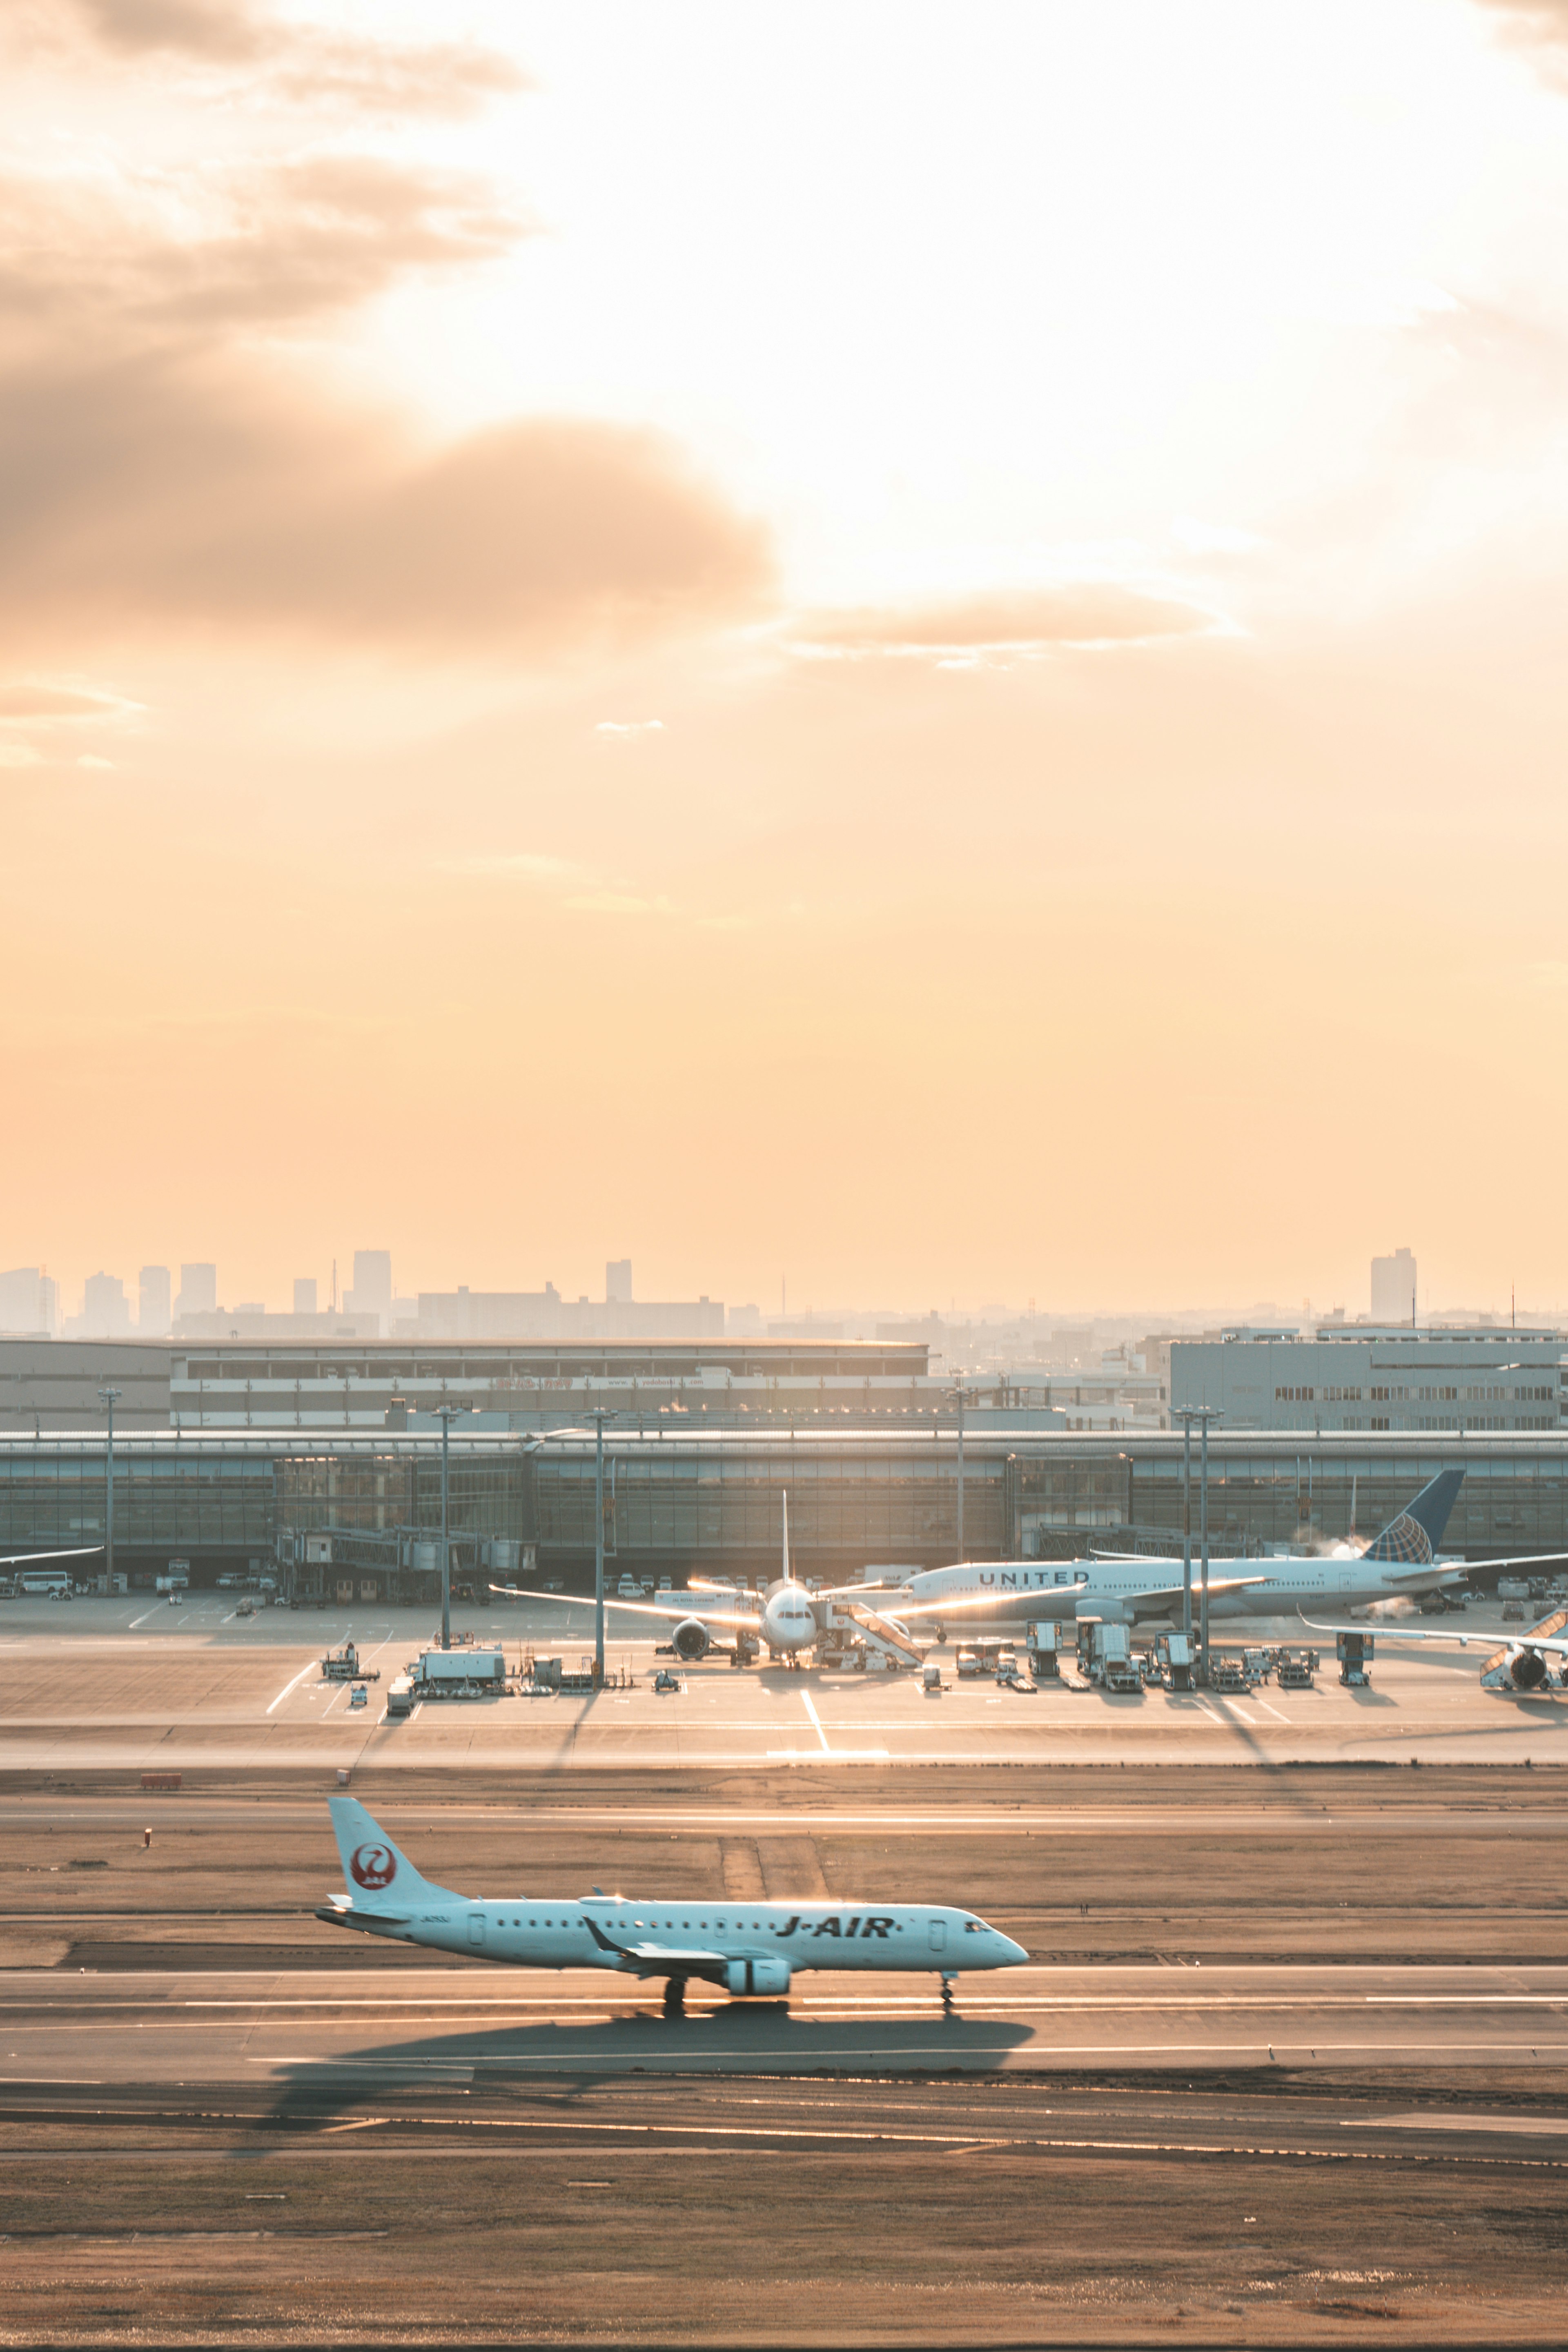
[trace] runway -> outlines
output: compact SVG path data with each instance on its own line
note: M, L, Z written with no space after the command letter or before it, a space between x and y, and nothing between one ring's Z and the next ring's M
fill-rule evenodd
M684 2021L658 2014L658 1990L590 1971L431 1970L305 1972L8 1973L0 1978L0 2088L143 2084L275 2085L431 2081L487 2084L546 2075L1049 2073L1097 2070L1556 2068L1568 2063L1568 1968L1026 1968L960 1980L959 2018L942 2020L933 1979L888 1979L868 1992L864 1980L827 1974L799 1979L789 2005L733 2002L694 1984Z

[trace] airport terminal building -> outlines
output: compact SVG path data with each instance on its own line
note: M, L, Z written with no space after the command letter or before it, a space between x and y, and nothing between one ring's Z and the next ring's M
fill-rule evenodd
M1179 1550L1184 1513L1180 1435L970 1432L962 1453L951 1421L918 1429L644 1429L625 1421L605 1430L605 1531L610 1580L708 1573L765 1579L777 1573L785 1493L796 1572L841 1582L873 1569L939 1566L962 1556L973 1559L1071 1558L1091 1547ZM236 1570L271 1573L302 1598L419 1601L434 1595L439 1565L441 1441L423 1433L344 1430L116 1433L113 1466L115 1568L136 1586L184 1559L195 1584ZM1568 1550L1568 1441L1542 1433L1413 1436L1225 1433L1211 1439L1209 1520L1216 1555L1326 1543L1376 1531L1440 1468L1467 1471L1444 1547L1468 1558ZM450 1439L449 1522L455 1574L472 1582L548 1580L582 1591L592 1582L595 1527L595 1447L592 1431L555 1434L476 1432ZM103 1432L0 1435L0 1548L6 1552L104 1544L109 1502L108 1453Z

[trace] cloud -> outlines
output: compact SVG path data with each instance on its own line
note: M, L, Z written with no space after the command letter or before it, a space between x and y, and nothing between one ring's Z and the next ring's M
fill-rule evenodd
M147 339L307 319L363 302L415 272L444 271L498 257L516 245L526 226L485 181L471 175L353 152L259 163L215 163L182 174L177 183L153 173L0 180L0 309L42 331L101 339L108 331Z
M28 681L0 683L0 724L47 722L100 723L116 721L138 713L142 706L104 689Z
M490 878L515 879L537 882L561 881L583 872L575 863L554 856L528 853L478 853L441 861L443 872Z
M122 63L144 61L164 78L173 61L196 74L232 79L243 72L237 89L251 105L274 98L292 107L400 116L464 117L494 98L531 88L530 78L509 56L469 40L425 43L377 40L296 23L236 0L76 0L75 23L89 42ZM58 44L61 28L54 12L33 11L37 44Z
M210 631L260 630L307 638L423 646L445 652L555 645L586 635L624 640L750 611L769 572L765 537L689 472L677 448L658 435L591 421L536 419L492 427L436 449L420 448L394 418L326 407L242 370L153 352L78 373L43 368L0 381L0 435L9 459L0 488L0 614L14 641L81 632L139 636L177 622Z
M76 764L79 769L113 771L117 765L114 761L103 757L89 753L80 755L77 759Z
M1183 599L1112 583L1084 583L1048 589L994 592L919 606L849 609L805 616L787 629L787 639L797 651L828 656L954 656L994 653L1037 653L1053 646L1130 644L1202 632L1215 625L1215 615Z
M614 739L633 738L656 731L663 731L664 722L658 719L632 721L602 720L596 723L595 732Z
M671 915L676 911L671 902L664 897L650 899L609 890L601 890L567 898L563 903L567 910L622 916Z

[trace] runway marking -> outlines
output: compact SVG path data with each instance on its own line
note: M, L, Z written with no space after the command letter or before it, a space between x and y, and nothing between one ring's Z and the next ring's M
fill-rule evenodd
M826 1736L809 1692L803 1689L801 1695L806 1711L816 1731L822 1748L825 1752L831 1752Z
M1283 1724L1290 1725L1291 1719L1268 1703L1259 1699L1256 1703Z
M276 1708L311 1671L319 1669L319 1662L312 1658L285 1686L269 1704L265 1711L269 1716Z

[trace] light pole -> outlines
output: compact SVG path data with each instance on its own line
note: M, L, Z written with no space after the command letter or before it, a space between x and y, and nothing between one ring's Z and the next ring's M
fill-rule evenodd
M450 1553L449 1532L449 1432L451 1417L466 1408L444 1403L435 1408L442 1422L441 1478L441 1567L442 1616L441 1646L444 1651L450 1649Z
M605 1674L605 1529L604 1508L604 1409L596 1407L595 1414L596 1427L595 1494L595 1689L603 1688Z
M99 1391L100 1400L106 1405L108 1420L106 1456L106 1574L108 1591L112 1594L114 1587L114 1489L113 1410L122 1392L111 1387L106 1387Z
M949 1401L957 1400L957 1482L956 1503L956 1539L958 1561L962 1564L966 1558L964 1527L965 1458L964 1452L964 1418L965 1391L962 1384L948 1392Z
M1190 1642L1192 1634L1192 1544L1190 1485L1192 1425L1194 1419L1200 1424L1200 1554L1199 1681L1207 1685L1209 1627L1208 1591L1210 1565L1207 1496L1208 1424L1220 1415L1219 1409L1205 1406L1176 1409L1184 1422L1184 1632Z

